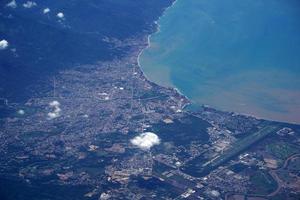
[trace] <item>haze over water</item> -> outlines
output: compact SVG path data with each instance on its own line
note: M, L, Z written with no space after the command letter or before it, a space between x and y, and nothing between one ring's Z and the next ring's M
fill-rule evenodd
M300 123L300 2L296 0L228 0L224 1L210 0L178 0L172 7L168 9L158 22L160 26L160 31L152 35L150 39L151 46L143 52L140 58L141 67L149 79L159 84L176 87L196 104L207 104L219 109L254 115L261 118L290 122Z

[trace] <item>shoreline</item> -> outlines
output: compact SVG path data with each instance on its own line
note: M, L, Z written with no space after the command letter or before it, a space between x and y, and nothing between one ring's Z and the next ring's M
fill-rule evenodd
M151 47L151 42L150 42L152 35L153 35L159 32L160 30L160 26L158 22L165 14L165 12L169 9L173 7L178 0L175 0L170 6L166 7L161 15L158 19L153 22L155 25L156 23L156 31L155 29L153 33L147 35L147 40L146 47L141 50L138 54L137 59L137 63L140 69L144 75L147 80L152 82L146 75L142 69L141 66L140 61L140 57L144 51L145 50ZM156 82L155 84L157 84Z
M160 25L158 22L165 14L168 10L169 9L170 9L176 4L178 0L175 0L171 5L165 8L161 16L159 16L159 18L153 22L157 26L155 31L147 36L147 40L146 47L141 50L138 54L137 58L137 62L139 69L142 73L146 80L159 86L165 88L174 90L186 99L189 103L188 103L182 107L184 108L189 105L192 104L192 101L185 95L178 89L180 88L169 86L163 86L153 81L147 77L147 76L142 69L140 61L140 58L144 51L149 48L151 47L151 39L152 35L153 35L160 32Z
M147 77L143 70L140 62L140 58L144 51L151 47L151 37L155 34L159 33L161 29L160 30L161 24L160 26L159 21L163 16L164 18L165 13L170 9L176 4L178 0L175 0L170 6L166 7L161 16L156 20L154 22L157 26L155 31L147 36L147 42L146 47L141 50L138 54L137 58L137 62L138 66L146 80L147 80L161 87L162 87L175 90L189 102L183 106L183 109L189 105L198 104L194 102L194 101L187 97L184 93L180 91L180 89L175 86L163 86L153 81ZM228 112L233 113L236 115L241 115L254 118L258 120L263 120L275 122L280 123L285 123L297 125L300 123L289 121L282 121L270 118L261 117L258 115L251 114L249 113L239 112L231 110L221 109L211 105L207 104L199 104L199 107L208 107L224 112ZM184 112L188 112L189 111L183 110Z
M175 0L169 7L165 8L165 9L160 17L156 20L154 22L157 26L155 31L147 36L147 40L146 47L141 50L138 54L137 58L137 62L139 69L142 73L146 80L157 85L161 87L172 89L174 90L184 97L189 103L183 106L183 109L187 107L189 105L195 104L195 102L194 102L180 91L177 87L173 87L163 86L149 79L142 69L140 61L140 58L144 51L149 48L151 47L151 39L152 35L157 34L160 30L160 24L157 22L166 14L164 13L168 11L167 10L172 8L178 0ZM273 120L261 118L258 116L253 115L245 113L240 113L232 111L224 110L215 108L216 107L207 104L198 105L201 107L213 108L213 109L218 110L222 112L231 112L237 115L241 115L255 118L256 119L260 120L275 121ZM185 112L190 112L188 111L182 110ZM289 122L283 122L286 123L291 123Z

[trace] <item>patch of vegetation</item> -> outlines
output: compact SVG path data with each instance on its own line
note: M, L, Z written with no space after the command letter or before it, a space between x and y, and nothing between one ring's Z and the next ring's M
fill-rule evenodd
M290 176L288 171L284 170L279 170L281 171L277 171L277 173L280 179L287 183L288 183L296 181L295 178Z
M264 171L257 171L251 176L250 181L251 183L250 192L259 195L266 195L272 192L277 188L277 184L273 178L272 179L271 175Z
M240 163L233 165L228 168L236 173L239 173L248 168L248 166Z
M283 142L276 142L278 143L273 143L266 146L266 151L271 154L277 158L281 160L285 160L290 156L293 154L298 153L299 153L299 149L296 147L290 144Z
M296 158L290 161L290 162L287 168L288 168L289 171L294 171L299 172L300 170L300 157L299 157L297 158Z
M292 194L285 192L283 193L277 194L276 196L268 198L271 200L286 200L284 199L293 200L298 200L300 199L300 195L298 194Z

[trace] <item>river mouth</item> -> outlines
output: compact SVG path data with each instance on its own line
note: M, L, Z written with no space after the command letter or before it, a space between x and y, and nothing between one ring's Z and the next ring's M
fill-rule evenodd
M231 0L226 2L197 0L179 0L165 12L158 22L159 26L159 31L150 37L150 46L142 52L139 61L142 69L147 77L152 81L164 86L176 87L195 104L199 105L206 104L222 110L231 111L255 116L259 118L295 123L300 123L300 54L300 11L300 4L295 1L285 2L277 0L273 1L245 1Z

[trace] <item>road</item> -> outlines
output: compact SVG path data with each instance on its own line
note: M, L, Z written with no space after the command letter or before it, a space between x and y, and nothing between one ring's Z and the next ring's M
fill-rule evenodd
M280 179L277 174L276 171L278 171L282 169L285 169L288 165L289 161L297 157L300 157L300 154L295 154L291 156L286 159L283 166L281 168L274 170L270 170L269 172L270 174L277 183L277 189L271 193L267 195L268 197L275 196L280 190L286 186L285 182Z

